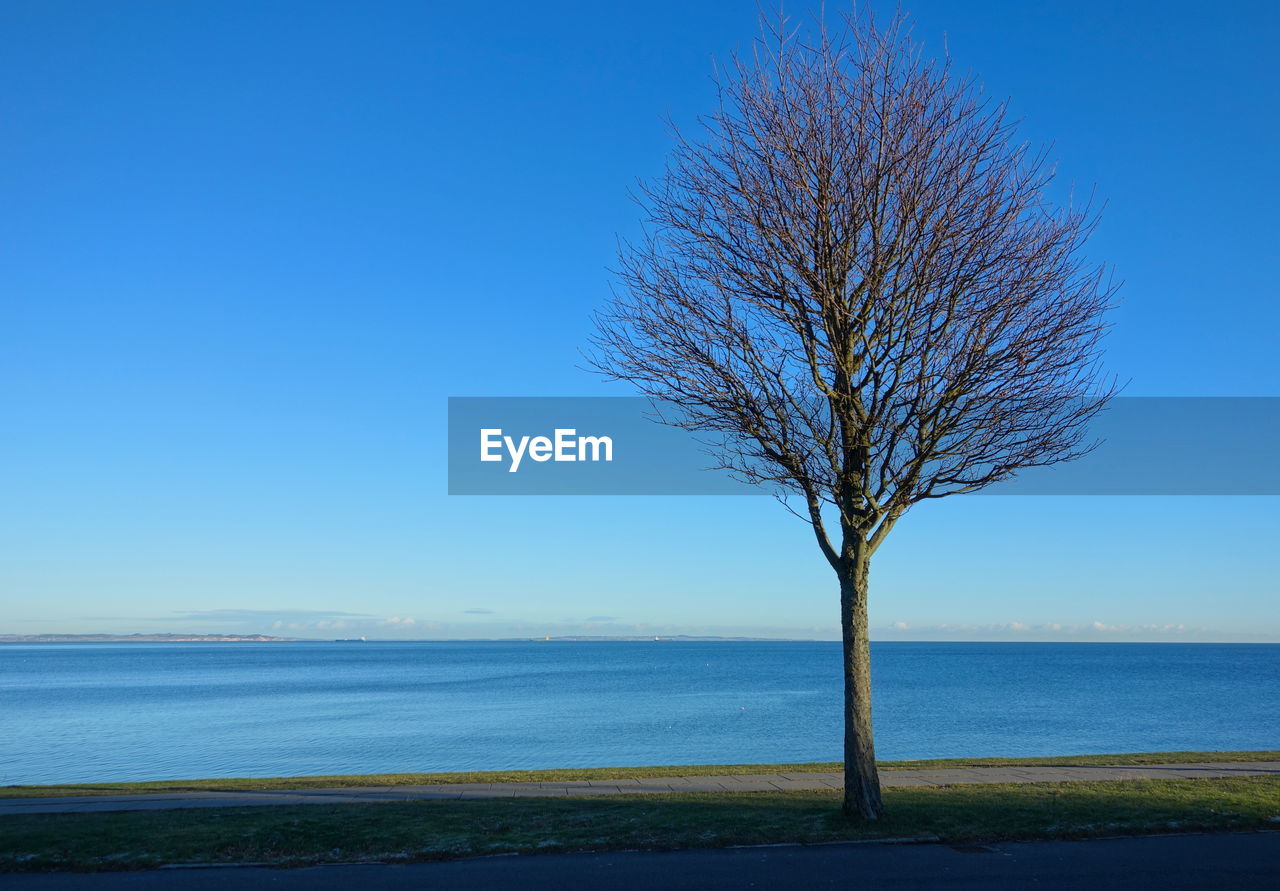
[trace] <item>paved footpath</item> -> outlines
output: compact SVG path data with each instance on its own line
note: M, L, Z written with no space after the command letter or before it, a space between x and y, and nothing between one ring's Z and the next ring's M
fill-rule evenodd
M537 783L495 783L365 787L277 791L198 791L148 794L0 799L0 816L41 813L99 812L190 808L483 799L526 797L555 797L707 792L793 791L842 788L841 774L830 772L569 781ZM1125 766L976 767L921 770L885 770L880 773L884 788L986 783L1023 783L1280 775L1280 762L1223 762L1213 763Z

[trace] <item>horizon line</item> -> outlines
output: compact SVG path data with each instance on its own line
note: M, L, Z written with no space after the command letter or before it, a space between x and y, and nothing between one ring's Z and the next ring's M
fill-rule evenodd
M35 634L0 634L0 644L77 642L120 643L206 642L220 643L454 643L569 642L582 643L615 642L641 643L650 642L799 643L841 643L840 638L773 637L737 635L583 635L413 638L377 637L364 636L351 638L307 637L289 637L253 632L244 633L190 632L137 632L131 633L89 632L75 633L48 632ZM888 643L1097 644L1279 645L1280 639L1243 641L1239 640L1061 639L1040 639L1012 640L1005 638L934 639L873 638L871 643Z

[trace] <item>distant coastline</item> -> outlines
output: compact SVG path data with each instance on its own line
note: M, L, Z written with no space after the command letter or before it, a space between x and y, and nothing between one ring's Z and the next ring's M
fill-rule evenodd
M345 643L366 642L366 637L335 639L283 637L258 634L135 633L131 634L32 634L28 635L0 634L0 643L132 642L270 642ZM453 639L437 641L392 640L383 642L413 643L422 642L464 642L471 643L488 642L501 643L524 642L610 642L621 641L706 642L715 641L738 642L794 642L783 638L700 636L681 635L589 636L569 636Z
M244 635L220 634L136 633L127 635L111 634L48 634L18 635L8 634L0 635L0 643L118 642L294 642L301 639L256 634Z
M418 643L492 643L496 644L558 642L713 642L736 643L750 642L773 643L839 643L838 639L695 635L572 635L525 637L459 638L324 638L284 637L261 634L135 633L129 634L89 633L85 634L48 633L44 634L0 634L0 644L135 642L229 642L270 643L283 642L321 644L326 643L372 643L395 644ZM874 644L947 644L1024 645L1028 644L1119 645L1193 645L1280 646L1280 641L1238 640L1143 640L1121 639L1113 640L975 639L945 640L924 638L915 640L872 638Z
M580 642L589 641L593 642L624 641L703 642L720 641L743 642L798 642L794 639L759 637L697 636L689 635L666 635L602 636L576 635L574 636L550 636L530 638L527 640L555 642ZM513 638L509 640L525 640L525 638Z

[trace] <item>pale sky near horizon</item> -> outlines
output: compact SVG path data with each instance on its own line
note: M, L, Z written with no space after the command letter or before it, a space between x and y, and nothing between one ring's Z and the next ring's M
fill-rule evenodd
M0 299L0 633L258 632L307 637L501 637L570 634L695 634L833 638L839 633L835 584L806 527L767 497L462 498L445 495L445 399L465 395L628 395L580 370L591 314L608 292L615 237L636 232L639 213L626 196L635 179L659 173L670 142L661 117L685 124L712 107L711 59L747 45L755 31L755 1L592 3L73 2L29 0L0 7L0 178L5 282ZM1271 3L1036 3L911 2L919 36L1011 102L1029 140L1052 141L1064 180L1095 186L1108 205L1088 256L1110 263L1125 282L1106 361L1134 395L1280 395L1274 274L1278 76L1272 61L1280 8ZM961 497L918 507L895 530L873 564L872 623L876 639L1280 641L1275 560L1280 504L1275 497Z

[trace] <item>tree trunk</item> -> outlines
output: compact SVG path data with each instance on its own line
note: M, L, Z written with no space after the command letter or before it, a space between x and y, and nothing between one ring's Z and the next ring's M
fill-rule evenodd
M882 811L881 793L874 748L871 707L871 685L867 606L869 558L858 554L850 571L840 574L842 622L844 689L844 794L843 809L846 816L877 820Z

